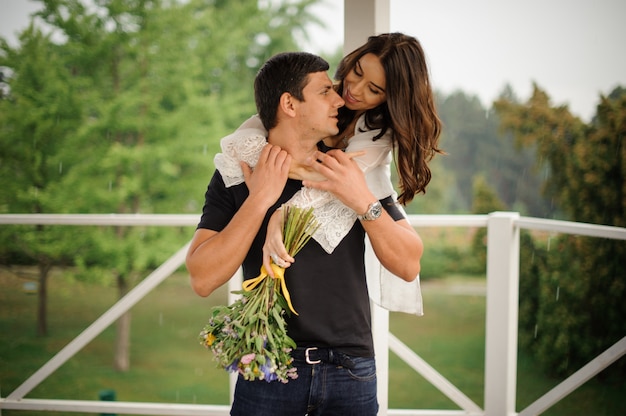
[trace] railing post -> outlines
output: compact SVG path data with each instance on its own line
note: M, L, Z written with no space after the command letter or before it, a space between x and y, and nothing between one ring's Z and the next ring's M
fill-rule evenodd
M377 305L373 302L370 302L372 318L372 328L375 352L375 356L377 373L377 395L379 406L378 416L387 416L389 404L388 400L389 370L389 311Z
M390 31L390 0L344 0L344 43L343 48L345 55L365 43L368 37L376 34L385 33Z
M494 212L488 216L487 227L488 231L487 242L487 287L486 310L485 382L485 416L515 416L517 358L517 340L519 285L519 252L520 248L519 227L514 223L519 217L519 213L507 212Z
M231 278L228 282L228 296L227 301L229 306L230 305L239 299L242 296L232 293L232 292L241 290L243 281L243 271L242 267L239 267L235 274ZM229 404L232 405L234 398L235 389L238 376L238 373L229 373Z
M370 35L389 32L390 24L390 0L344 0L344 53L346 54L364 43ZM388 407L389 343L388 339L389 327L389 311L377 306L371 301L371 306L373 339L376 356L377 376L377 381L379 408L378 416L387 416Z

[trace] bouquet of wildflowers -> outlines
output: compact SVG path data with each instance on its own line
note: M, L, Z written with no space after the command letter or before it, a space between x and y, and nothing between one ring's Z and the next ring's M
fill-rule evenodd
M246 380L264 380L268 382L276 380L286 383L291 379L297 378L296 370L291 364L293 360L289 353L297 345L286 333L285 313L297 313L293 307L284 279L285 270L272 262L271 266L275 277L270 277L263 265L259 277L244 281L243 290L234 292L242 297L228 306L217 306L212 309L208 323L199 334L200 343L210 349L213 353L218 366L228 371L241 373ZM312 208L306 209L286 205L283 209L283 241L288 252L293 258L308 241L318 226Z

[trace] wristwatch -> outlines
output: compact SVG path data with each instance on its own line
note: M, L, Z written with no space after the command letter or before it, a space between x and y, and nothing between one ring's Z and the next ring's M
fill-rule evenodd
M381 201L375 201L369 205L368 210L362 215L357 215L357 219L364 221L371 221L375 220L381 216L382 212L382 206L380 202Z

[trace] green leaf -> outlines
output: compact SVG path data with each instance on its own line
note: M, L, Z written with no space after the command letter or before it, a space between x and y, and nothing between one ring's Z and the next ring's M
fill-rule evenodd
M274 317L276 323L283 332L285 332L285 329L284 320L280 315L279 311L275 310L277 309L272 309L272 313Z

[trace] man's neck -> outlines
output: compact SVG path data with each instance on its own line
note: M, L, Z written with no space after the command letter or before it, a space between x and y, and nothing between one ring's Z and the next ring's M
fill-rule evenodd
M288 129L277 127L269 131L268 138L268 142L273 145L277 145L290 154L293 162L304 165L312 158L317 150L317 143L322 139L315 137L307 137L307 135L292 129Z
M310 162L314 157L317 150L317 144L320 139L313 137L309 137L301 132L291 129L277 127L269 131L268 140L270 144L278 146L289 153L292 159L289 177L293 179L304 180L302 179L316 180L320 180L319 175L310 166Z

